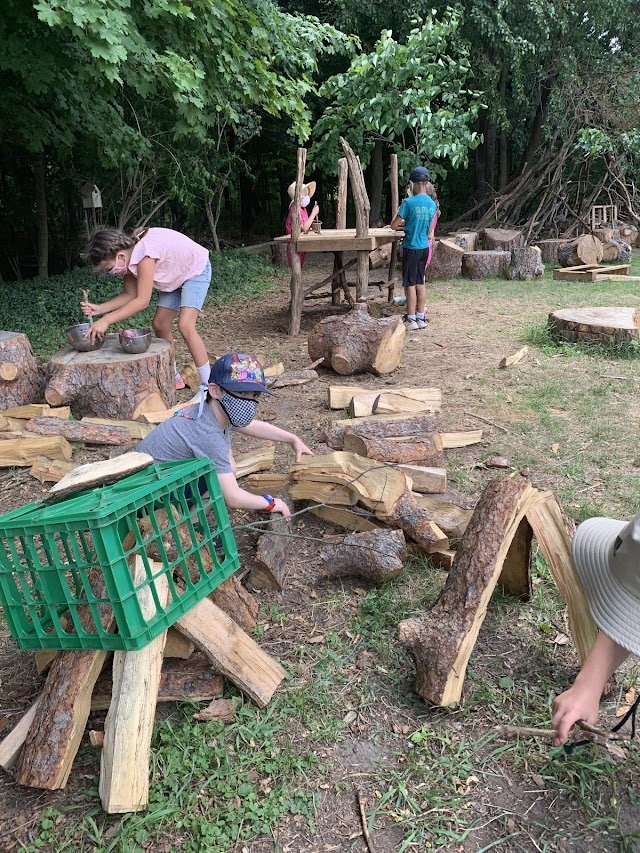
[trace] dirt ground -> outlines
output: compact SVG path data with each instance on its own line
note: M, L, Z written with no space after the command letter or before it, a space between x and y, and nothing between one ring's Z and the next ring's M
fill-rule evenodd
M482 702L483 682L499 671L515 685L513 701L517 706L528 684L539 676L565 685L576 671L574 653L559 648L555 671L538 672L549 663L532 654L536 625L531 603L517 612L500 602L492 605L473 654L468 690L477 695L475 711L463 715L425 707L412 692L413 666L409 656L391 684L381 678L375 653L354 651L353 660L343 673L344 709L350 720L343 734L334 744L318 743L315 750L327 768L313 834L295 817L281 822L275 835L236 847L249 853L345 851L366 852L357 795L368 810L376 801L379 771L402 770L408 734L426 724L454 739L477 742L479 754L489 749L481 737L506 715L493 699ZM509 396L518 394L517 372L504 381L502 404L488 404L485 389L500 358L522 347L523 333L517 297L498 308L484 300L447 298L444 285L434 285L428 330L407 335L402 366L388 377L362 376L341 378L320 366L318 382L283 389L260 405L258 416L296 433L317 452L324 452L323 427L331 420L326 400L328 384L361 384L368 387L435 386L443 388L442 428L446 430L485 429L483 445L448 452L447 466L456 472L448 497L472 508L483 486L496 473L474 466L490 453L512 451L516 460L523 447L510 443ZM495 756L465 792L466 820L478 828L458 845L438 849L600 851L640 848L620 846L620 839L599 830L597 821L588 822L581 804L528 769L527 761ZM260 644L285 663L310 637L345 631L369 588L365 583L344 581L337 589L319 580L318 540L340 531L307 515L299 518L297 532L307 537L293 546L283 595L259 593L264 634ZM288 280L282 274L277 290L256 301L209 311L200 325L210 352L252 351L267 365L282 361L288 371L308 366L306 332L331 310L327 302L319 301L303 316L300 337L287 338ZM0 850L18 849L32 839L34 830L47 807L86 803L86 789L95 786L97 758L91 750L80 751L66 791L46 792L19 788L0 770ZM41 685L31 655L17 650L4 624L0 628L0 737L9 731L36 696ZM45 489L23 469L0 473L0 513L38 498ZM526 458L533 484L542 489L555 489L563 475L532 455ZM369 850L388 853L399 850L403 833L390 822L376 829ZM638 812L622 796L618 823L629 832L638 827ZM254 544L246 534L238 537L243 567L250 565ZM288 448L276 447L276 468L283 469L292 461ZM286 630L268 618L275 604L286 616ZM102 451L82 451L77 461L104 458ZM436 590L446 576L439 571L433 575ZM245 440L235 446L239 452L251 446ZM318 275L326 268L326 262L317 262ZM371 702L363 704L362 691L368 692ZM392 306L389 313L401 314L403 308Z

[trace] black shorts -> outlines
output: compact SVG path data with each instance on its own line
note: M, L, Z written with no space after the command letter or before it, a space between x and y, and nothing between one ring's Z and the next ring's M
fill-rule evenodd
M403 287L418 285L424 285L425 269L429 253L429 249L411 249L403 248Z

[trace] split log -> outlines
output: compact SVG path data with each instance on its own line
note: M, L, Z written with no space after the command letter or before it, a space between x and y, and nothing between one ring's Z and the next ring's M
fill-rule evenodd
M103 810L109 814L138 811L148 806L149 784L149 764L156 703L166 635L164 631L139 651L114 652L112 674L112 698L105 721L99 783L99 793ZM156 613L156 604L151 590L147 586L139 589L137 595L143 619L149 622ZM166 576L157 574L155 582L160 607L165 608L169 597L169 586ZM147 578L143 559L137 555L131 572L136 588ZM160 571L162 564L152 563L151 567L154 574Z
M353 417L361 417L370 414L396 414L409 415L441 411L441 390L436 388L426 388L424 389L399 389L392 392L384 392L377 395L371 403L368 395L355 395L350 404L349 410Z
M53 410L48 404L35 403L3 409L0 413L3 417L20 419L25 421L42 415Z
M565 239L546 239L537 241L534 245L541 249L541 260L543 264L557 265L558 261L558 250L560 246L565 245L569 242Z
M209 594L209 600L228 616L244 631L251 633L256 628L259 604L253 595L245 588L237 577L233 576L225 581ZM206 552L202 551L201 556L209 556Z
M506 251L498 250L488 250L484 251L477 251L465 253L462 262L462 276L474 280L479 280L488 277L502 277L509 264L511 257L511 253Z
M369 269L374 270L384 266L388 266L391 256L393 245L391 242L382 246L377 247L369 253Z
M121 351L117 335L108 335L104 346L99 350L82 353L67 347L53 354L49 363L49 381L44 395L47 402L53 406L70 405L76 416L91 416L120 419L135 419L140 413L140 405L150 397L156 401L155 408L160 409L172 406L175 401L175 385L171 345L165 340L153 338L149 350L140 354L128 354Z
M562 267L576 266L584 264L600 264L603 257L603 244L598 238L591 235L583 235L558 248L558 261Z
M466 252L476 251L479 235L477 231L459 231L446 235L446 240L462 248Z
M38 456L46 456L52 459L70 461L72 456L72 448L68 441L61 436L51 437L13 438L0 442L0 467L18 467L33 466Z
M17 784L51 790L65 787L89 716L91 696L94 685L107 658L108 651L62 651L52 663L37 709L25 740L23 748L15 764L15 776ZM114 610L108 602L96 606L104 631L114 630L115 622ZM96 599L108 599L106 588L100 573L95 573L92 586ZM78 607L78 615L85 630L94 624L94 616L88 607Z
M446 706L458 704L469 658L485 615L490 596L497 583L513 539L528 510L537 502L538 491L520 479L498 478L489 483L482 494L461 542L443 590L435 604L425 616L403 621L399 626L400 642L412 649L416 662L416 692L424 699L437 705Z
M357 532L364 532L379 529L380 525L375 516L360 509L355 510L351 510L339 507L317 506L319 507L313 507L309 510L311 514L333 525Z
M406 548L405 537L401 530L378 529L370 532L356 533L345 536L340 543L326 545L319 552L325 575L330 578L353 576L363 577L378 585L399 576L404 570L403 560Z
M377 510L376 515L387 524L399 527L428 554L434 551L449 549L449 540L432 518L430 514L418 504L416 497L408 489L388 514L383 514Z
M260 495L267 493L272 494L280 492L286 492L290 484L290 478L288 474L282 474L274 472L250 474L242 487L251 493Z
M571 526L565 516L555 495L551 493L541 493L538 500L526 511L528 520L560 593L567 607L569 628L580 664L584 663L597 637L598 629L591 615L582 584L574 564L571 549Z
M286 673L279 663L268 655L218 607L206 597L177 621L175 627L199 647L218 670L261 707L266 707Z
M54 502L77 492L102 485L114 483L121 479L147 467L155 462L149 454L133 451L121 455L115 458L77 466L52 487L46 496L45 501Z
M249 576L249 585L257 589L265 589L282 591L284 584L285 569L291 542L291 527L289 521L279 513L270 513L268 530L260 536L256 552L255 563Z
M511 355L502 358L499 363L498 368L505 368L513 365L518 363L527 355L528 351L528 347L526 345Z
M506 278L512 280L524 280L529 281L544 274L544 265L541 258L541 251L538 247L532 246L524 248L514 248L511 252L511 259L505 273Z
M509 229L499 229L485 228L482 232L482 239L483 245L486 250L499 250L511 252L515 248L520 248L524 246L524 237L521 231Z
M447 489L447 480L446 469L435 467L428 467L411 464L402 464L398 466L411 481L413 492L432 494L444 494Z
M432 551L428 556L428 561L435 567L446 571L450 571L455 557L455 551L447 549L447 550Z
M483 430L465 430L463 431L449 432L441 432L440 435L444 449L449 449L465 447L482 442Z
M441 467L443 458L443 445L439 433L422 434L418 437L398 438L383 438L365 437L352 433L347 430L344 437L344 449L358 454L366 458L392 463L404 463L413 462L436 467Z
M339 420L327 429L325 433L325 441L330 448L337 449L344 449L344 438L347 431L355 435L366 437L379 437L383 438L407 436L417 436L425 433L430 434L437 431L437 419L431 415L420 415L412 417L394 417L386 419L381 416Z
M31 403L41 399L44 386L44 378L39 369L28 338L25 334L9 331L0 331L0 409L6 409Z
M312 369L300 369L302 370L289 371L266 382L269 388L275 389L293 386L303 385L318 379L318 374L316 370Z
M56 417L45 416L31 419L25 425L25 431L32 433L47 436L61 435L69 441L81 442L87 444L110 445L122 445L131 443L130 433L126 428L101 424L94 424L81 421L64 420Z
M414 493L414 497L419 507L427 511L433 520L450 539L457 541L461 539L473 515L473 511L459 506L451 502L438 500L423 494Z
M42 483L52 482L57 483L75 467L73 463L60 460L53 460L45 456L38 456L28 473Z
M449 239L434 239L433 243L432 262L426 267L425 274L425 281L443 280L451 279L460 274L461 270L462 261L465 251L463 247Z
M555 341L595 343L610 345L612 341L626 343L630 340L639 340L640 330L634 319L634 309L622 307L585 307L578 309L562 309L549 314L548 323L551 336Z
M141 418L146 418L146 415L162 410L166 404L162 396L156 392L152 392L143 397L138 403L130 416L133 421Z
M97 424L101 425L122 427L128 430L131 442L143 439L152 431L153 425L143 423L139 421L131 420L120 420L104 418L90 417L83 417L80 423L87 424ZM57 410L51 410L52 413Z
M310 330L308 337L308 353L312 360L323 357L335 372L344 375L368 372L379 374L387 374L396 369L400 363L406 330L400 317L394 317L375 319L371 317L365 305L358 305L355 309L344 315L326 317Z
M256 472L268 470L272 467L275 457L275 445L271 444L266 444L258 448L235 456L235 462L237 467L236 474L237 479L247 476Z
M7 736L0 742L0 766L7 772L11 771L15 765L36 715L40 698L38 698Z
M533 530L526 516L520 522L505 558L497 584L504 594L509 595L522 601L528 601L531 596L531 574Z
M291 499L295 501L304 500L316 503L325 503L332 506L343 506L347 507L354 506L358 501L358 495L345 486L335 483L308 481L291 482L288 487L288 493Z
M631 260L631 248L630 244L619 238L614 237L603 243L603 261L613 261L617 260L624 263L629 263Z
M268 366L264 368L263 372L265 377L265 379L278 377L285 373L284 366L282 362L278 362Z
M615 238L620 236L620 229L613 227L601 227L593 229L592 234L604 244Z

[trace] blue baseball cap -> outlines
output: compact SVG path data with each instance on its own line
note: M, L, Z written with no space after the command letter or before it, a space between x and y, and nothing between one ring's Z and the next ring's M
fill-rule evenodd
M211 368L209 379L209 384L213 383L230 392L246 392L253 391L272 395L272 392L267 389L262 365L253 355L242 353L229 353L216 360Z
M430 175L429 171L426 167L422 166L415 166L412 170L409 176L409 180L413 182L426 182L430 180Z

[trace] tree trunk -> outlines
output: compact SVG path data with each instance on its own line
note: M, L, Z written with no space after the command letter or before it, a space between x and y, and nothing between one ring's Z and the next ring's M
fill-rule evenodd
M569 243L559 247L557 254L559 263L563 267L568 267L588 264L591 265L596 265L600 264L603 258L603 252L604 248L602 243L598 238L591 235L582 235Z
M567 243L567 239L559 239L545 239L536 241L535 245L541 250L541 259L544 264L550 264L554 265L558 263L558 251L559 247Z
M537 247L528 247L526 248L513 248L511 252L511 260L505 272L507 278L513 280L526 280L528 281L540 276L544 273L544 266L541 259L541 250Z
M485 228L482 233L482 238L484 249L489 250L496 250L511 251L511 249L524 246L524 237L521 231L510 229L499 229Z
M462 262L462 275L467 278L478 280L491 276L501 277L509 264L511 257L510 252L498 250L492 250L490 251L480 251L465 253Z
M448 239L434 239L432 262L426 267L425 274L425 281L429 281L453 278L460 273L465 249Z
M48 277L48 255L49 247L47 202L46 198L46 163L44 151L34 155L34 190L37 218L37 230L38 276L43 277Z
M382 201L384 177L383 166L383 141L377 140L374 145L369 168L370 182L370 201L371 207L369 215L369 224L373 225L377 222L382 219Z

